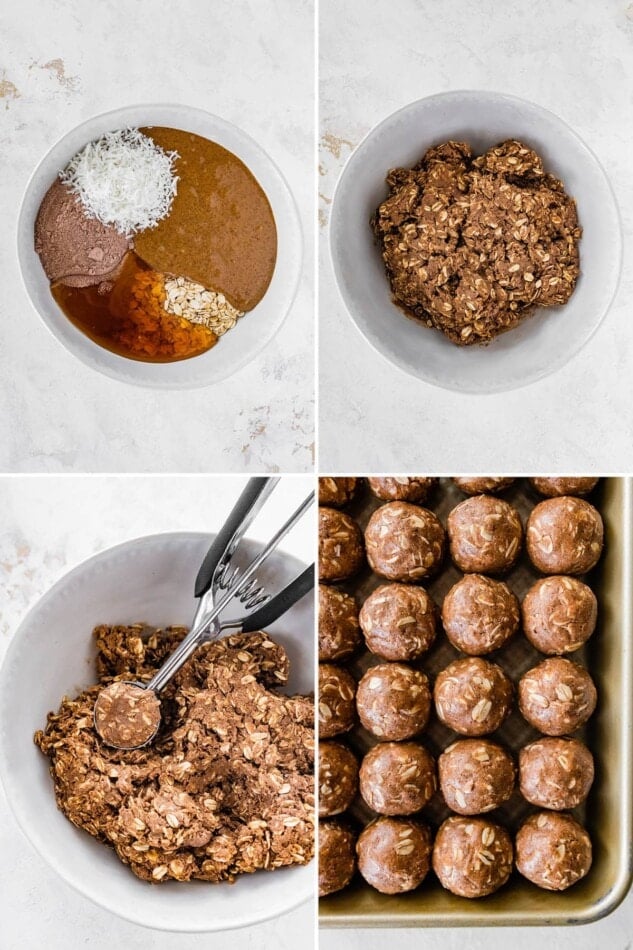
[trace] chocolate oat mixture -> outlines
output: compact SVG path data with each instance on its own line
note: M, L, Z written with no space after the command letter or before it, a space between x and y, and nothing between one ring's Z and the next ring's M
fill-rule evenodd
M169 880L234 881L239 874L309 862L314 849L313 704L311 697L283 695L275 690L287 682L289 663L284 650L264 633L236 635L200 648L162 693L162 726L155 741L146 748L125 752L108 747L98 738L93 725L93 706L101 688L116 679L147 681L185 635L185 628L150 629L141 625L96 627L98 682L73 699L64 698L58 712L49 714L46 730L36 732L35 742L49 758L58 806L73 823L114 848L122 861L140 878L154 883Z
M566 194L563 183L544 170L542 159L532 150L518 141L508 140L475 158L468 143L451 141L429 149L413 169L396 168L388 173L389 196L378 208L371 224L380 244L395 303L428 326L439 329L456 345L490 342L497 335L516 326L536 308L565 304L573 293L579 274L578 242L581 236L575 201Z

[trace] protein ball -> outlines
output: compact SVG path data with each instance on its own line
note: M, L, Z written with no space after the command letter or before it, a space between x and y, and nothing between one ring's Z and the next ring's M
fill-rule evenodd
M391 502L380 507L373 513L366 528L365 539L369 564L375 572L389 580L416 583L436 573L441 565L445 549L445 532L437 517L429 510L404 502Z
M318 620L319 642L319 660L323 662L346 659L354 653L362 641L358 615L359 611L354 597L334 587L320 584L319 589L319 615Z
M505 583L477 574L467 574L449 590L442 604L442 624L449 641L458 649L469 655L483 655L500 648L515 634L519 626L519 602Z
M578 649L587 641L594 631L597 619L597 600L592 590L577 578L555 575L537 581L526 594L521 606L523 629L526 636L536 649L545 654L558 655L572 652Z
M319 823L318 838L319 862L319 896L323 897L343 889L349 884L356 870L355 836L350 829L336 821L323 821Z
M421 504L426 502L432 490L438 482L437 478L418 476L410 477L368 478L371 491L379 498L386 501L395 501L399 500Z
M591 492L598 483L599 478L585 477L563 477L547 478L535 477L529 480L534 489L542 495L549 497L566 496L566 495L577 496L582 496Z
M367 805L377 813L385 815L409 815L421 810L432 798L437 788L435 761L429 752L420 744L411 742L390 742L376 744L365 756L361 764L359 776L360 793Z
M371 667L362 677L357 687L356 704L359 718L363 726L372 734L382 740L401 740L409 738L421 732L428 723L431 707L431 694L427 677L423 672L401 663L387 663Z
M588 833L571 815L552 812L541 812L531 816L523 823L516 836L516 869L526 878L539 887L553 891L565 890L586 876L592 864L592 846Z
M319 580L326 582L334 582L344 580L356 574L361 568L364 562L363 540L361 530L354 520L344 513L331 508L321 507L319 511Z
M319 505L337 508L345 506L351 502L357 490L359 479L354 477L331 477L327 476L319 478Z
M358 869L367 883L382 893L392 895L413 890L420 885L430 870L430 864L432 841L431 833L428 827L416 821L381 817L370 824L362 831L357 843Z
M392 661L417 659L429 649L435 640L437 621L437 608L433 600L423 588L405 584L392 583L379 586L365 601L360 612L360 623L368 649L381 658Z
M527 525L527 551L534 566L544 574L582 574L592 569L599 560L603 545L603 521L596 508L584 500L569 496L545 500L537 505L530 514Z
M594 777L594 763L592 754L584 743L574 738L543 738L531 743L519 752L519 777L521 793L528 802L539 807L560 811L575 808L585 800L591 788Z
M483 818L450 817L440 826L435 839L432 858L433 869L444 888L456 895L468 898L482 897L493 893L506 883L512 870L513 854L512 842L507 831L499 825Z
M356 684L350 673L346 670L333 664L319 664L319 737L327 739L348 731L353 727L355 720L355 701Z
M359 765L355 755L348 747L339 742L329 741L320 743L319 750L319 818L331 817L346 811L352 803L358 790L358 779Z
M505 501L488 495L481 495L465 499L449 513L447 527L452 560L463 573L502 574L508 572L515 564L520 554L523 534L520 518L516 510Z
M512 708L513 690L512 682L498 665L477 657L456 660L440 672L435 682L434 693L435 708L440 721L458 733L468 736L481 736L494 732L508 716Z
M438 758L438 769L440 789L449 808L461 815L473 815L487 812L501 805L511 797L515 784L515 767L511 756L504 748L488 740L474 739L464 739L453 743Z
M475 495L501 492L510 486L516 478L498 477L487 476L489 477L457 477L453 478L454 483L465 493L471 495Z
M597 694L592 678L584 668L565 658L550 657L526 672L519 681L518 690L520 711L526 720L535 728L546 735L559 736L570 733L581 727L594 712L597 700Z

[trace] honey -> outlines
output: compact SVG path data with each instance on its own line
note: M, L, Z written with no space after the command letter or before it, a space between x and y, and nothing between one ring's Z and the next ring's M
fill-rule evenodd
M128 252L115 279L96 286L76 288L59 283L52 284L52 293L57 303L73 324L95 342L120 356L147 362L170 362L196 356L211 348L217 341L217 336L204 325L191 323L183 317L168 313L164 307L166 296L164 275L152 270L133 252Z

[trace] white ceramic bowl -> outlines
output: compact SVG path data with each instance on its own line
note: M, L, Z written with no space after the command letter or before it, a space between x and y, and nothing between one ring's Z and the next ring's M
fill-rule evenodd
M330 249L335 276L345 305L360 332L379 353L406 373L443 388L472 393L489 393L521 387L559 369L588 342L604 317L617 289L621 260L621 230L615 199L605 174L593 153L561 119L539 106L513 97L486 91L454 91L415 101L386 118L368 134L347 162L334 194L330 228ZM559 177L577 202L580 222L584 230L580 248L582 272L572 298L564 307L539 310L517 328L495 339L488 347L455 347L438 331L427 329L403 314L393 303L381 256L368 223L371 216L386 194L385 176L392 167L414 165L429 147L451 139L466 140L479 153L507 138L518 138L541 154L547 170Z
M249 136L231 123L203 111L180 105L149 105L127 107L94 117L78 126L58 141L39 164L28 183L18 221L18 256L26 290L35 308L48 328L66 348L88 366L120 381L147 387L167 389L188 389L207 386L224 380L256 357L281 327L296 294L302 264L302 233L297 209L286 181L267 153ZM95 343L72 324L59 308L51 294L48 280L34 248L34 222L43 197L59 172L84 145L110 130L148 125L163 126L181 129L204 136L231 151L245 163L268 197L276 222L278 245L276 265L270 286L260 303L210 350L196 357L171 363L155 364L128 359L112 353Z
M135 923L158 929L187 932L214 931L248 925L282 914L313 896L314 864L242 876L234 885L172 882L155 887L136 878L111 850L71 824L56 807L48 761L33 743L33 732L45 726L47 711L57 709L64 694L71 695L95 681L92 629L98 622L127 623L144 620L151 624L189 623L194 611L193 580L212 537L196 533L175 533L138 538L95 555L65 575L30 611L13 637L0 672L0 774L9 802L22 829L43 858L72 886L97 904ZM287 649L292 665L288 693L311 692L314 688L314 598L309 594L268 630ZM273 591L296 576L304 565L288 554L276 553L257 577ZM258 546L245 542L245 554L253 556Z

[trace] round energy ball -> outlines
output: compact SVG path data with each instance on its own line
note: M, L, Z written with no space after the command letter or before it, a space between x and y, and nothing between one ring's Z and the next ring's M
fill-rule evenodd
M339 742L331 741L326 741L319 744L319 818L334 816L347 810L355 798L358 788L358 779L359 765L355 755L348 747Z
M502 647L519 629L519 602L506 584L479 574L467 574L449 590L443 601L441 616L443 628L451 644L464 653L475 656L486 654Z
M520 518L516 510L505 501L488 495L481 495L468 498L456 506L449 514L447 525L451 557L456 566L464 573L501 574L508 572L517 561L521 550L523 534Z
M437 478L418 476L405 477L368 478L370 489L379 498L386 501L395 501L399 500L422 504L426 502L432 490L438 482Z
M326 739L348 731L353 727L355 720L355 702L356 684L350 673L346 670L333 664L319 664L319 694L318 699L319 721L319 734L320 738Z
M409 815L419 811L428 803L435 793L437 786L435 761L431 755L422 745L412 742L389 742L378 744L369 750L361 764L359 776L360 793L367 805L377 813L387 815Z
M356 574L364 564L363 540L361 530L354 520L344 513L331 508L321 507L319 511L319 580L329 583L344 580Z
M354 597L334 587L319 584L319 610L318 621L319 643L319 658L320 662L341 660L350 657L361 644L362 638L358 615L359 611Z
M379 586L365 601L360 612L360 623L368 650L384 659L393 661L417 659L427 651L435 640L437 623L437 608L432 599L423 588L406 584L392 583Z
M513 692L512 682L498 665L477 657L455 660L440 672L435 682L434 693L435 708L440 721L458 733L468 736L481 736L494 732L508 716L512 708Z
M323 897L343 889L349 884L356 870L355 835L349 828L336 821L324 821L319 823L318 842L319 853L318 858L319 884L319 896Z
M421 884L430 869L432 841L431 833L428 827L416 821L382 817L369 824L360 834L357 845L358 867L361 874L367 883L382 893L392 895L413 890Z
M523 823L516 836L516 865L519 872L538 887L553 891L562 891L581 880L589 871L592 861L592 846L588 833L570 814L543 811L531 816Z
M519 777L521 793L528 802L539 807L559 811L575 808L585 800L591 788L594 777L594 766L593 755L584 743L574 738L552 738L539 739L522 749L519 754Z
M553 497L569 495L574 496L582 496L591 492L598 482L600 478L588 477L554 477L550 478L534 477L529 480L534 489L540 494L549 497Z
M558 655L576 651L587 641L594 631L597 619L597 600L592 590L575 577L555 575L538 580L527 593L521 606L523 629L526 636L536 649L545 654Z
M397 501L380 506L372 515L366 528L365 537L368 561L375 572L389 580L416 583L436 573L441 565L445 548L445 532L437 517L429 510L404 502Z
M431 709L431 694L427 676L422 672L402 663L386 663L369 668L360 681L357 688L356 703L359 718L362 724L368 731L381 740L401 740L410 738L423 730L428 722Z
M499 745L488 740L476 739L464 739L453 743L438 758L438 769L440 789L449 808L461 815L472 815L485 813L501 805L511 797L515 784L515 768L511 755Z
M322 506L327 506L335 508L343 507L351 502L357 490L359 479L354 477L334 477L327 476L319 478L319 494L318 503Z
M465 493L471 495L475 495L501 492L510 486L516 478L485 476L483 477L454 477L452 481Z
M435 839L432 858L433 868L443 887L456 895L468 898L482 897L493 893L506 883L512 871L513 847L509 834L503 827L487 819L467 817L450 817L440 826Z
M603 545L603 524L601 516L594 506L577 497L565 496L546 500L536 505L530 514L527 525L527 552L534 566L544 574L582 574L592 569L599 560Z
M550 657L526 672L518 683L519 708L523 716L533 727L546 735L557 736L569 734L582 726L594 712L597 700L597 694L592 678L584 668L566 658Z

